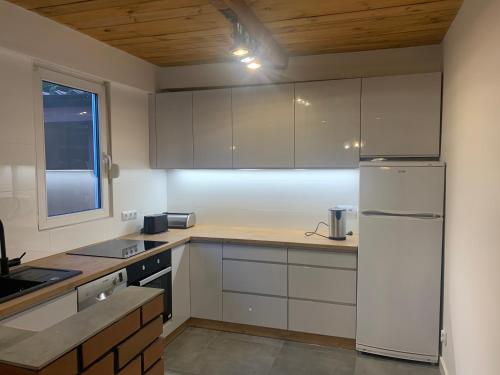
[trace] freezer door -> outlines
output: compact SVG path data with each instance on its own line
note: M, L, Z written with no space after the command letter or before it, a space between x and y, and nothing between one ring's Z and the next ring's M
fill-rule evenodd
M384 216L367 216L360 214L360 237L358 257L357 331L357 344L376 349L382 352L402 353L394 356L410 358L422 355L437 358L438 354L440 311L441 266L443 222L441 218L411 218Z
M442 215L443 211L445 168L441 166L430 167L424 166L396 166L390 165L376 167L364 166L360 168L360 212L373 210L402 213L429 213Z

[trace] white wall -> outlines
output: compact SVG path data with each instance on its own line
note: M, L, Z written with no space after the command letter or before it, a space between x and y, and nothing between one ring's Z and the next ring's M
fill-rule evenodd
M132 86L146 91L155 92L157 67L145 61L96 40L79 32L3 0L0 0L0 46L32 57L38 61L45 61L62 66L67 69L71 69L108 80Z
M279 70L264 67L256 71L249 70L243 64L233 63L222 63L160 68L158 77L160 89L174 88L226 86L266 83L348 78L415 73L436 72L442 70L442 50L441 45L428 46L379 50L348 53L342 53L291 57L287 69Z
M148 108L147 91L154 91L156 67L60 25L5 2L0 1L0 167L0 216L6 227L7 244L9 257L14 257L24 250L28 251L27 260L32 259L137 231L141 226L141 218L135 221L121 222L120 214L121 210L136 209L142 214L160 212L166 208L166 172L149 170ZM35 149L33 64L42 60L46 63L98 77L111 81L110 97L112 154L115 162L121 166L121 177L113 181L113 195L114 217L106 219L51 230L39 231L37 220L37 200L35 176Z
M168 194L168 210L174 212L196 211L197 223L236 226L291 228L305 230L313 230L317 222L321 220L327 221L327 209L340 204L358 206L359 170L174 170L168 172L167 184ZM348 228L357 231L357 222L355 218L348 217Z
M444 67L443 158L447 163L447 191L445 255L444 327L448 333L448 344L443 347L443 359L450 375L500 375L500 358L498 353L500 338L500 176L500 58L500 0L466 0L446 37L444 44Z

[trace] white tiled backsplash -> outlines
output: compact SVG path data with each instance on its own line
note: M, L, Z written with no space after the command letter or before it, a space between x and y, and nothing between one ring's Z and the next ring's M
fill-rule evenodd
M198 223L240 226L293 228L312 231L319 220L327 221L328 208L338 205L358 206L358 196L359 174L358 170L345 169L347 170L175 170L167 172L168 211L195 211ZM348 215L347 226L349 230L357 231L357 217Z
M5 224L8 256L14 257L27 250L26 260L34 259L62 251L138 231L142 225L142 215L163 211L166 207L166 172L149 169L147 93L121 85L111 84L111 136L114 162L121 166L121 176L113 182L113 209L116 215L112 218L44 231L38 231L37 198L35 172L35 140L33 104L33 63L32 59L0 49L0 80L3 88L0 92L0 112L2 116L0 123L0 218ZM134 221L121 222L120 211L135 208L139 213L138 219Z

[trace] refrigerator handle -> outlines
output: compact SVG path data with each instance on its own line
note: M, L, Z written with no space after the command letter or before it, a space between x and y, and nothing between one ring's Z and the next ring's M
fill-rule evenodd
M393 213L384 211L372 210L366 210L361 212L363 216L378 216L393 217L397 217L423 219L438 219L442 218L442 215L431 213L419 213L411 214Z

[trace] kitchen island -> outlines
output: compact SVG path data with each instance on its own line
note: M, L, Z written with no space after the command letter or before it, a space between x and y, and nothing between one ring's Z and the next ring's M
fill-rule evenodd
M161 305L157 300L163 298L161 289L130 287L113 295L106 300L80 312L43 331L33 332L0 326L0 373L5 375L64 374L112 374L116 373L153 374L163 374L163 344L160 338L162 328Z

